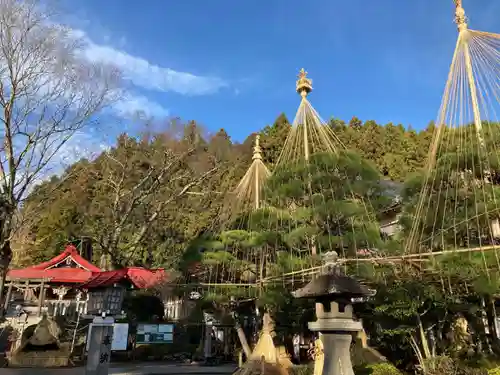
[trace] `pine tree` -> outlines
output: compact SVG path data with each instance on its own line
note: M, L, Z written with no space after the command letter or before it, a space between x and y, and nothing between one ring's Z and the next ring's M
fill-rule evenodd
M268 167L272 167L277 160L280 154L291 127L290 123L284 113L281 113L272 126L266 126L261 132L261 145L264 162Z

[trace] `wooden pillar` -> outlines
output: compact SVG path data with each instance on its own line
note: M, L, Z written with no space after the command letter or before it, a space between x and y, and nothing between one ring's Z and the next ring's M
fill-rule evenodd
M25 283L24 296L24 297L25 302L28 298L29 281L28 279Z
M38 316L41 316L43 306L45 291L45 280L42 279L42 281L40 287L39 297L38 306Z

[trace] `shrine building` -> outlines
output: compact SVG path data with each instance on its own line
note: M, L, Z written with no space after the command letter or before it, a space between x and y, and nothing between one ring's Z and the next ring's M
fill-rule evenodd
M63 316L70 318L74 318L79 315L85 315L87 311L88 291L94 288L99 288L115 283L126 284L135 289L148 289L165 281L166 272L162 269L148 269L140 267L131 267L110 271L105 271L91 263L91 250L87 252L86 257L79 253L76 247L69 244L61 254L43 263L22 269L13 269L8 271L4 291L4 298L0 299L1 303L0 308L7 320L16 319L21 315L25 315L30 324L36 324L45 313L48 317Z

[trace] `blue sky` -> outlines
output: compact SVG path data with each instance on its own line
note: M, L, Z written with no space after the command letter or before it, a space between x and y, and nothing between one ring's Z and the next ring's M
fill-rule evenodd
M421 128L436 117L457 34L453 19L453 0L309 0L251 0L148 0L143 2L119 0L67 0L65 4L66 20L72 27L81 31L89 41L88 54L94 60L116 63L124 70L129 96L122 104L123 116L137 108L158 117L170 114L186 120L194 119L213 132L224 127L235 141L242 141L249 134L272 122L283 111L292 120L299 103L299 97L295 92L295 79L299 69L305 67L313 81L314 90L309 99L324 119L335 117L348 120L354 115L364 120L372 119L381 123L394 122ZM463 0L471 28L500 32L500 0Z

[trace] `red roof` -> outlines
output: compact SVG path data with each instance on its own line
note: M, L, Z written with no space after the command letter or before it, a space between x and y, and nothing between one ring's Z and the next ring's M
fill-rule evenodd
M61 254L46 262L33 266L27 268L27 269L46 270L62 263L69 258L73 260L76 264L82 268L91 272L99 272L102 270L88 261L79 254L77 248L73 245L68 245L65 249Z
M72 245L68 245L63 253L48 261L40 264L22 269L9 270L7 276L11 279L21 279L25 280L34 279L45 279L55 283L84 284L80 287L93 288L111 285L127 279L135 288L149 288L159 283L165 279L166 274L163 269L151 270L139 267L132 267L114 271L103 271L79 255L76 247ZM75 263L76 267L70 267L71 263ZM69 266L56 267L62 264Z
M118 270L110 271L105 271L93 274L91 278L87 282L82 285L82 288L92 289L93 288L108 286L118 283L125 280L129 281L135 288L142 289L150 288L160 283L165 280L166 274L163 269L151 270L138 267L131 267Z
M68 283L77 284L85 282L92 276L92 272L86 270L75 268L63 268L44 270L40 270L29 268L24 269L20 269L8 271L7 277L11 279L20 279L24 280L35 279L44 279L58 283Z

